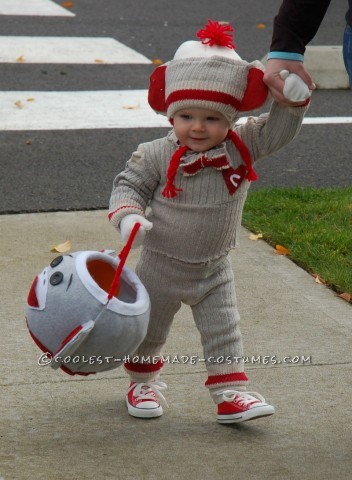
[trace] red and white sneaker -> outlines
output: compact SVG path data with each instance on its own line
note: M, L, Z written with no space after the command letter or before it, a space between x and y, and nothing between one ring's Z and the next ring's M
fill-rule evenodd
M222 402L218 403L218 413L217 418L219 423L227 424L232 423L238 423L262 417L273 415L275 411L274 407L266 403L264 398L259 394L255 392L244 392L233 390L227 390L216 394L222 396Z
M163 413L163 409L160 404L160 400L167 404L164 396L162 395L161 390L165 390L168 386L163 382L155 380L150 382L140 383L132 382L127 392L126 399L126 404L130 415L140 418L153 418L161 416Z

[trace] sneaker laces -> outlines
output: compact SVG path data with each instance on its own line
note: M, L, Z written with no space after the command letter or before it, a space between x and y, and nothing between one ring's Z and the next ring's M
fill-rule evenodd
M132 390L134 390L134 396L139 400L150 400L155 401L155 396L164 404L168 407L167 401L161 391L167 389L167 385L163 382L158 380L153 380L155 381L136 383L132 383L127 392L127 394Z
M265 401L264 397L259 394L260 393L254 392L245 392L233 390L226 390L215 394L217 395L221 395L224 402L232 402L236 399L237 403L241 406L245 406L249 405L254 402L260 401L264 403Z

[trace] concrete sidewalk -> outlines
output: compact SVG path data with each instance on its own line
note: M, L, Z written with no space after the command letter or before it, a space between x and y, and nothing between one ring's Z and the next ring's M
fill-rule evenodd
M174 480L229 479L263 480L350 479L352 467L351 407L352 387L352 308L285 257L277 256L265 242L248 240L248 231L243 230L240 249L232 253L246 354L249 358L247 370L252 390L261 392L276 408L276 416L242 424L226 426L217 424L214 406L204 386L206 375L203 364L166 364L163 378L168 384L166 395L170 407L161 418L147 421L128 416L124 402L127 379L122 369L88 378L73 378L37 364L40 352L31 340L25 324L24 316L27 294L33 278L56 256L49 248L70 238L73 243L72 251L122 247L116 234L107 222L106 211L1 216L1 304L0 308L1 344L0 414L1 422L0 480L73 479ZM199 336L188 308L184 306L175 319L164 353L171 355L202 355ZM135 251L127 263L133 267L136 259ZM284 357L291 357L291 363L284 363Z

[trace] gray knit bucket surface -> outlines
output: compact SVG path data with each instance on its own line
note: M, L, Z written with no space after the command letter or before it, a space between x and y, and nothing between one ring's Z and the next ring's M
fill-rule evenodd
M28 295L26 314L27 325L33 340L50 360L49 365L55 369L61 369L68 374L86 375L111 370L120 366L127 357L132 355L145 338L149 322L150 308L149 295L135 272L126 266L122 269L118 292L109 299L108 294L121 259L103 251L82 251L57 257L34 279Z

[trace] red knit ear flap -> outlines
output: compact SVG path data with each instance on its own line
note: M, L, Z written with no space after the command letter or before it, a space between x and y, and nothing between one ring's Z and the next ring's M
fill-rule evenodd
M184 154L189 148L186 146L181 146L176 150L171 159L170 162L167 173L167 182L165 187L162 192L163 197L172 198L176 196L178 192L183 190L175 187L174 182L175 178L181 159Z
M258 178L258 176L254 169L253 169L251 156L249 151L247 147L241 139L235 132L230 130L227 136L234 144L240 153L245 163L247 172L245 178L250 181L256 181Z
M247 79L247 85L245 93L243 98L238 109L240 111L248 111L253 110L262 106L265 102L268 96L268 87L264 84L263 80L264 72L256 67L252 67L249 71Z
M150 78L150 83L148 93L148 101L150 106L157 112L162 113L166 113L165 88L165 81L166 65L161 65L155 69Z

